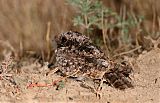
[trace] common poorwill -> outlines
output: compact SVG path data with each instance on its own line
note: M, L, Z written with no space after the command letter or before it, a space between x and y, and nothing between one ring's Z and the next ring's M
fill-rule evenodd
M56 66L58 66L60 71L61 71L64 76L68 76L72 74L77 71L78 72L74 75L77 76L81 76L88 77L94 79L100 79L104 78L110 85L116 88L123 89L130 87L133 87L130 79L129 78L129 74L131 73L132 69L130 66L125 63L116 63L110 60L105 55L101 50L101 49L93 44L90 38L80 33L76 32L69 31L69 32L62 33L58 38L56 42L57 42L57 49L55 50L56 58Z

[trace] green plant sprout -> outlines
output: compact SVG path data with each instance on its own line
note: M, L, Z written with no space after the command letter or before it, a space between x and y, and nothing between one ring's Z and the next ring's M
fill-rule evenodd
M100 17L99 12L101 11L102 3L98 1L84 0L66 0L70 3L68 4L71 4L77 7L78 8L78 12L79 14L75 17L73 21L74 25L74 26L78 26L78 25L83 27L83 29L84 27L86 31L88 36L89 36L89 32L94 28L90 27L93 25L97 25L95 24L99 21Z
M101 1L97 0L67 0L69 4L70 4L76 7L78 12L77 16L75 16L73 22L75 27L76 26L80 26L84 28L86 32L87 36L90 36L90 34L94 28L92 27L98 27L102 32L103 42L106 49L107 54L109 54L109 52L111 48L110 42L110 38L108 35L107 31L109 30L113 30L114 28L118 28L119 30L120 39L121 43L119 44L126 44L130 43L131 39L130 35L129 34L129 30L138 25L139 25L141 21L142 23L142 19L136 19L129 13L128 12L121 16L117 13L111 10L111 9L104 6Z

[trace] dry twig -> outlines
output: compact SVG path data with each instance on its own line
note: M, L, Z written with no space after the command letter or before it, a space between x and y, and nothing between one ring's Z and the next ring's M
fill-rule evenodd
M143 46L139 46L129 51L124 52L114 55L113 57L121 56L127 54L131 53L141 48Z

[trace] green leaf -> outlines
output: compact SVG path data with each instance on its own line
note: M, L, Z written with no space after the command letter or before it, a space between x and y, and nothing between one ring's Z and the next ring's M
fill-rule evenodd
M94 2L91 7L91 10L98 11L102 9L102 3L101 2L97 0L97 1Z
M67 0L68 3L76 6L80 5L80 0Z
M90 12L91 5L91 1L89 0L83 0L83 2L81 4L80 9L82 13L82 15L85 15Z
M56 90L60 90L64 88L65 86L65 85L64 81L60 81L57 85L57 86Z
M83 25L84 23L84 21L81 16L76 16L73 21L74 22L74 26Z
M99 18L95 16L92 16L88 18L89 20L89 26L93 25L97 25L96 24L99 19Z

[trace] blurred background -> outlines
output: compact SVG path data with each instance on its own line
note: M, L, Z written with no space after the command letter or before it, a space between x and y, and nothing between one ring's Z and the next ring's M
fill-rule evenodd
M16 56L21 57L25 56L25 52L31 52L43 55L44 59L46 57L51 58L52 52L51 52L55 47L54 41L54 37L64 32L72 30L80 32L86 35L91 37L94 42L98 45L102 47L107 55L108 56L112 57L118 54L126 51L135 50L136 53L140 53L144 50L149 50L153 48L155 43L158 39L160 35L160 1L158 0L99 0L101 1L95 0L39 0L0 0L0 56L3 57L7 52L12 51Z

